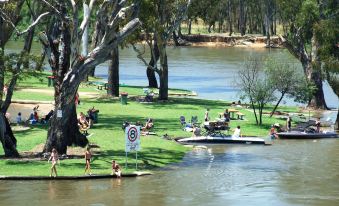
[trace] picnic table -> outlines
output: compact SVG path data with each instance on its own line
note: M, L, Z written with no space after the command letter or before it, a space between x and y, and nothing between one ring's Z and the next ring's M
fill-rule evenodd
M240 112L238 110L234 109L230 108L232 109L228 109L229 114L230 112L231 119L235 119L235 113Z
M89 84L97 86L98 90L102 90L104 88L106 91L108 88L108 83L104 82L97 81L95 82L89 82Z

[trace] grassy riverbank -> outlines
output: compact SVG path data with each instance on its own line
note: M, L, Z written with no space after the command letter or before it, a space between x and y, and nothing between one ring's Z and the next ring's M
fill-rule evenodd
M110 161L115 158L123 167L123 172L133 172L135 165L134 154L130 154L128 158L128 170L124 166L125 161L124 142L124 133L121 127L123 121L127 121L134 122L139 121L144 122L149 117L153 118L155 123L154 132L158 135L141 136L141 142L142 149L138 154L138 162L140 170L150 170L180 161L189 149L172 141L163 139L162 136L166 134L173 138L176 137L188 137L192 134L182 130L180 125L179 118L182 115L188 119L192 116L197 115L200 122L202 121L206 108L210 108L210 118L215 118L226 108L230 108L230 102L205 100L189 98L185 98L171 97L168 102L158 102L147 104L140 103L133 99L129 99L128 105L122 105L118 98L109 98L104 95L105 90L99 90L94 86L89 86L84 84L79 88L80 93L81 103L76 110L84 112L93 106L100 110L99 115L99 123L95 124L89 131L91 135L89 138L90 143L100 147L94 149L94 156L92 164L92 173L97 174L108 174L110 171ZM46 160L18 159L11 160L5 159L0 160L0 175L48 175L50 166ZM43 100L52 101L52 87L47 87L47 79L43 77L41 82L35 79L26 79L21 81L18 86L18 91L14 94L14 99L19 100ZM25 151L40 151L46 139L47 133L47 126L41 125L33 125L30 129L23 131L15 131L15 135L18 141L18 150L22 153ZM278 122L284 125L284 120L273 118L264 117L264 124L260 126L255 125L254 116L250 109L242 108L237 108L241 113L245 114L245 120L235 120L231 121L231 128L235 128L239 124L242 128L243 134L248 135L263 136L267 135L270 124ZM83 152L83 148L70 148L69 151L77 151L81 156L77 159L66 159L61 161L61 164L58 168L59 175L82 175L84 171L84 161L82 157ZM132 96L143 95L142 87L124 86L119 90L127 92ZM280 110L290 112L294 112L298 109L294 107L285 107ZM188 92L181 90L173 90L170 92ZM4 155L1 147L0 155Z

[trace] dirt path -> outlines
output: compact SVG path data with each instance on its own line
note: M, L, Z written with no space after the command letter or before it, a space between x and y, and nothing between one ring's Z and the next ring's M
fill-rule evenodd
M44 89L22 88L24 89L19 89L19 91L27 92L40 93L51 95L55 94L54 93L54 91L49 89ZM100 94L96 92L79 92L80 97L91 98L95 98L99 96Z

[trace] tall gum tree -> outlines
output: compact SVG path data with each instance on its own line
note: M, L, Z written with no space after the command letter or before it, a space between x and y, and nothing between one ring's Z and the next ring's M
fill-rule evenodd
M168 42L172 36L173 32L177 29L183 20L187 15L187 11L190 4L192 0L181 0L177 1L171 0L146 0L151 7L146 8L145 12L152 10L152 15L148 15L144 21L143 19L145 30L146 32L150 32L154 35L155 43L149 45L151 50L151 54L153 59L154 66L146 62L146 60L142 57L142 53L133 46L135 50L138 54L138 58L144 62L148 69L151 69L156 72L159 76L159 100L168 100L168 69L169 69L166 49ZM159 58L159 67L157 66L158 62ZM147 34L150 36L152 34Z
M104 13L109 6L111 12L106 13L108 21L104 29L104 34L99 41L100 43L85 56L80 55L81 38L85 28L88 23L91 11L95 4L95 0L91 0L88 5L89 10L88 16L84 16L80 24L79 13L80 3L72 0L70 7L68 2L55 2L51 4L44 0L43 2L53 14L54 18L51 31L44 32L39 35L41 41L55 77L55 114L51 119L47 140L44 148L44 152L49 152L55 147L60 154L67 154L67 146L73 145L84 146L88 143L87 138L79 132L77 124L75 101L75 96L81 81L85 80L93 68L102 63L110 59L112 49L122 41L140 25L139 19L135 16L138 5L133 4L125 7L126 1L122 0L118 0L114 1L108 0L103 1L98 10L99 13ZM129 21L121 27L118 32L114 30L118 25L128 17Z
M314 27L321 19L319 12L322 1L308 0L301 2L298 1L280 2L280 13L289 12L285 16L284 22L288 22L290 29L284 36L280 36L283 44L289 51L294 56L301 62L305 76L316 86L316 90L312 99L308 105L317 108L328 109L325 101L323 89L323 74L319 52L319 43L315 32ZM295 12L291 12L291 8L293 8Z
M37 1L14 0L10 2L0 3L0 110L1 108L0 117L0 138L6 157L17 157L19 154L16 148L16 139L11 129L11 127L5 115L11 103L13 94L18 78L27 70L31 67L29 62L31 58L29 54L31 49L34 32L34 27L39 20L40 19L49 13L44 13L38 16L34 13L42 9L37 5ZM24 38L24 46L20 54L6 54L5 56L4 49L6 44L14 32L18 35L20 35L27 33ZM22 18L21 11L26 1L28 9L29 7L30 16L33 20L32 24L28 29L21 32L15 28ZM43 56L40 61L36 61L35 64L37 68L41 67L43 60ZM8 78L8 82L5 86L5 73ZM6 92L4 92L4 88L6 85Z

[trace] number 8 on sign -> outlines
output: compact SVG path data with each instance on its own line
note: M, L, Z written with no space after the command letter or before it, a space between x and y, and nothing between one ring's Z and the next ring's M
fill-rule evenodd
M136 140L138 136L138 131L136 127L130 127L128 131L128 138L130 141L131 142L137 141Z

